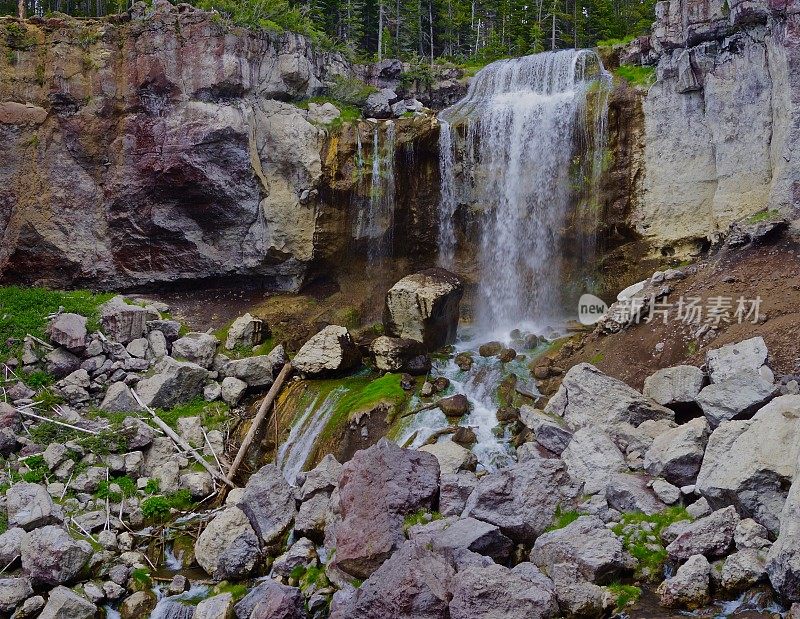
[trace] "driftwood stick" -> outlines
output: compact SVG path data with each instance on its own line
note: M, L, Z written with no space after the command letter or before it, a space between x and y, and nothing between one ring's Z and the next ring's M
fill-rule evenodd
M54 348L52 345L37 337L30 334L26 334L26 336L39 344L44 347L52 351Z
M438 407L442 401L446 400L448 398L440 398L440 399L417 408L403 413L395 419L400 419L418 414L418 413L433 409Z
M48 422L65 427L92 435L98 435L98 432L90 430L41 416L35 414L27 411L20 407L17 407L17 412L25 416L39 420Z
M151 414L153 420L173 441L177 445L189 454L209 472L212 477L232 488L236 487L232 481L222 475L213 468L202 456L174 431L171 427L158 417L154 411L143 403L136 391L132 389L131 391L138 404Z
M277 396L282 386L292 369L292 362L286 362L261 404L259 409L244 439L228 472L228 478L232 479L236 473L244 458L248 449L249 448L271 405ZM278 446L276 441L276 455Z
M224 471L219 459L212 445L204 428L203 429L201 425L201 430L203 434L205 442L214 458L217 464L220 473L224 475Z

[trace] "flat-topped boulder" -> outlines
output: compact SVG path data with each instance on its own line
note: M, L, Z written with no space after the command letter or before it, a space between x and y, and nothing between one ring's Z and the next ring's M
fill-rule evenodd
M331 375L351 369L361 362L361 354L350 333L345 327L334 325L329 325L311 338L302 346L293 360L293 365L299 372L311 376Z

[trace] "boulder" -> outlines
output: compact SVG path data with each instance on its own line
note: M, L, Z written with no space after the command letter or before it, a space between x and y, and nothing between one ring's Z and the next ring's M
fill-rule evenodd
M4 566L11 565L15 562L20 559L22 542L26 534L23 529L17 527L13 527L0 534L0 562Z
M192 619L229 619L233 617L234 603L232 593L223 593L203 600L197 605Z
M409 361L422 352L422 348L419 342L410 339L398 338L386 336L380 336L374 340L370 345L370 352L376 368L380 371L387 372L395 372L406 369Z
M403 525L404 517L420 510L432 510L438 494L439 466L435 456L424 452L403 449L382 438L377 444L366 450L358 451L350 461L344 465L338 486L341 521L336 527L336 545L335 565L343 571L358 578L367 578L404 542Z
M122 344L126 344L135 339L145 337L147 333L147 321L160 319L156 312L137 305L128 304L122 296L116 296L99 308L101 312L101 323L104 332L111 340Z
M317 564L317 554L315 546L313 542L306 538L301 538L294 542L287 551L275 559L272 565L272 573L281 577L287 580L291 575L292 571L299 567L306 567Z
M577 566L565 562L553 565L550 575L553 581L558 603L563 614L572 617L604 617L615 605L614 600L603 587L586 581L581 575Z
M456 473L463 470L474 471L477 465L477 457L469 450L449 440L445 440L435 444L422 446L418 450L433 454L436 458L439 464L441 473L446 474Z
M306 619L306 614L303 605L303 595L299 589L281 584L271 579L264 579L234 606L237 619Z
M443 269L433 268L406 277L397 282L387 293L384 311L384 323L387 335L417 341L429 352L455 342L459 314L459 306L463 293L463 285L457 276Z
M231 324L228 330L224 348L228 350L233 350L238 347L250 348L261 344L267 331L264 323L261 319L255 318L248 313L235 319Z
M324 492L329 494L337 487L343 468L342 464L340 464L332 454L328 454L310 471L306 472L300 491L299 498L305 500L320 492Z
M668 545L666 549L670 558L674 560L684 560L694 555L703 555L710 558L715 558L725 556L732 546L733 538L736 527L740 519L734 507L729 506L691 523Z
M72 313L60 313L50 323L47 330L48 337L55 345L63 347L73 352L78 352L83 350L86 346L87 326L87 318L80 315Z
M712 383L722 382L739 374L757 375L762 366L767 363L768 351L763 338L759 336L738 343L725 345L718 349L708 351L706 358L706 363Z
M631 568L624 551L622 542L597 516L582 516L563 528L544 533L538 537L530 554L530 560L548 573L552 573L553 566L560 563L569 563L577 566L581 578L587 581L600 584L611 582Z
M351 369L360 363L361 357L360 352L348 330L342 326L329 325L306 342L300 349L293 360L293 365L299 372L311 376L330 375Z
M18 527L29 531L45 525L59 523L62 519L60 509L55 506L51 497L44 486L37 484L22 481L15 484L6 492L6 508L9 527Z
M652 486L653 491L660 501L661 501L667 505L673 505L679 502L682 494L680 488L670 483L663 479L659 478L653 481Z
M215 355L219 340L214 336L206 333L198 332L190 332L185 335L174 342L172 346L172 356L178 359L185 360L196 364L204 368L209 368Z
M638 511L648 515L653 515L663 510L667 507L648 486L647 478L642 476L628 473L615 473L610 478L605 491L605 496L608 506L620 512L629 512Z
M440 482L439 511L444 516L460 515L466 506L466 502L470 495L477 485L478 480L474 473L467 471L462 471L455 474L442 474Z
M226 377L221 384L221 394L222 400L231 406L236 406L243 396L248 387L247 383L234 377Z
M411 527L408 532L409 539L424 543L433 550L446 552L463 549L487 556L496 562L503 563L508 559L513 549L513 543L504 535L497 526L471 518L459 518L454 516Z
M766 551L751 548L733 553L725 559L720 576L720 581L723 589L733 592L743 591L755 585L766 578Z
M790 486L796 474L798 457L800 453L800 395L787 395L776 398L760 410L750 420L726 422L720 425L710 436L696 486L697 492L707 499L713 509L733 504L742 516L753 518L774 534L778 533L781 512Z
M584 427L576 431L568 445L561 455L571 478L584 484L584 493L593 494L605 491L613 474L628 468L624 456L609 437L594 427Z
M63 378L80 368L81 362L80 358L63 348L55 348L46 355L45 359L47 372L51 374L58 379Z
M47 602L38 619L93 619L98 611L94 604L67 588L62 586L58 586L49 593Z
M770 549L766 568L771 584L776 591L787 599L794 602L800 602L800 475L796 475L794 481L791 486L780 516L779 533L775 542Z
M267 464L250 477L240 498L237 502L237 506L245 513L262 544L269 547L275 544L288 530L296 514L295 498L293 489L289 486L280 470L273 464Z
M136 401L128 385L120 381L111 384L108 389L100 405L100 410L111 412L135 412L143 409Z
M250 387L268 387L272 385L274 378L281 369L287 360L283 346L278 345L269 354L253 356L227 362L224 366L222 372L226 376L236 378L245 382Z
M763 549L772 545L768 538L769 534L766 528L761 525L754 520L749 518L745 518L740 521L737 526L734 533L734 542L738 550L751 549Z
M319 104L311 102L308 103L307 120L310 122L325 125L329 124L341 116L341 112L336 106L329 102Z
M465 395L461 394L458 394L441 399L437 404L438 407L447 418L459 418L468 413L469 411L469 401Z
M680 365L672 367L661 369L646 378L644 384L643 395L660 405L669 407L693 403L703 387L705 376L701 369L691 365Z
M510 466L480 478L476 487L468 499L463 513L463 517L471 517L499 526L502 532L516 542L530 544L552 524L557 508L569 509L569 505L574 504L579 489L571 482L564 463L556 459L538 459Z
M660 584L656 591L660 598L661 606L694 609L707 605L710 600L709 590L711 566L705 557L699 554L690 557L685 564L679 567L675 576L664 581Z
M151 408L169 409L181 403L189 401L201 393L208 373L204 368L192 362L178 361L170 357L165 357L156 367L156 373L151 377L143 379L136 384L136 391L144 404Z
M33 590L29 578L11 578L0 578L0 612L5 613L11 613L29 597L33 596Z
M606 375L590 364L582 363L571 368L565 376L557 392L550 400L545 408L545 413L562 417L571 430L589 426L605 427L612 424L629 423L635 427L647 420L674 420L674 412L650 400L624 383Z
M165 341L171 343L178 339L180 335L181 326L180 322L172 320L151 320L146 323L146 328L148 332L148 336L155 332L160 332L163 336Z
M149 590L137 591L125 598L120 606L120 615L121 619L136 619L147 616L153 611L157 604L157 599L155 593ZM180 619L184 618L179 615Z
M521 422L534 433L537 443L558 456L565 450L572 438L572 433L563 427L563 422L561 418L548 415L542 411L524 404L519 411Z
M49 525L37 529L29 533L23 540L21 545L22 565L23 570L35 583L53 586L67 583L75 578L85 566L92 554L92 548L87 541L76 541L62 528L53 525Z
M710 430L706 418L696 418L684 424L661 433L654 439L652 444L645 454L644 461L645 470L651 475L664 477L669 482L679 486L689 485L694 483L700 470L708 440Z
M228 507L211 521L202 532L195 545L195 557L202 568L215 579L239 579L248 576L255 566L260 556L259 541L246 515L238 507Z
M724 421L749 418L756 411L772 399L778 391L778 386L771 381L766 380L756 373L750 374L738 374L712 384L704 388L697 397L697 401L712 428L716 427Z
M373 92L367 97L364 108L365 117L380 119L390 118L392 114L392 110L391 105L399 100L398 96L393 89L385 88L377 92Z
M529 563L521 563L511 569L499 565L471 566L458 572L453 579L449 619L489 619L494 618L515 619L545 619L560 616L553 583L533 565Z

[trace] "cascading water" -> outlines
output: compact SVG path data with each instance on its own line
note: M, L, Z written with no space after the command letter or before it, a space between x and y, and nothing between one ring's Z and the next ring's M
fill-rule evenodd
M566 256L575 254L576 248L565 242L565 230L573 219L584 219L575 209L593 211L591 190L600 171L604 144L609 77L596 53L589 50L566 50L495 62L482 69L472 82L465 98L441 113L440 159L442 184L439 217L440 257L443 265L451 263L455 245L452 220L458 200L463 196L479 212L481 243L478 324L488 334L561 318L563 310L561 276ZM578 253L592 246L581 242ZM577 257L578 262L587 260L586 255Z

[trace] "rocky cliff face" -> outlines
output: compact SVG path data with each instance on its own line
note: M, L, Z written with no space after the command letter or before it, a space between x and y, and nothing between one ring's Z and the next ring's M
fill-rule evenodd
M632 219L638 231L666 255L680 255L702 248L726 231L731 222L764 209L779 210L782 214L797 217L800 200L800 105L800 2L788 0L668 0L657 3L657 18L649 44L649 61L657 63L657 79L644 101L645 134L644 145L644 174Z
M335 75L352 75L352 68L340 55L316 51L305 38L291 34L275 35L227 27L208 13L157 1L150 10L142 4L116 19L78 21L60 17L24 22L0 19L0 221L0 279L7 282L120 288L204 279L239 278L277 290L297 289L317 262L342 252L348 241L349 202L327 188L337 161L322 161L342 136L309 113L288 102L317 94ZM333 241L327 232L333 229L343 233Z

